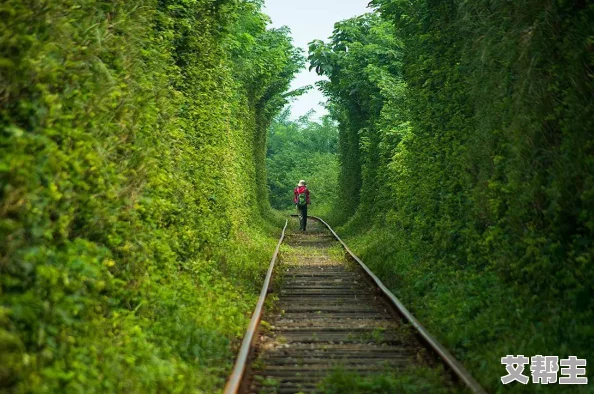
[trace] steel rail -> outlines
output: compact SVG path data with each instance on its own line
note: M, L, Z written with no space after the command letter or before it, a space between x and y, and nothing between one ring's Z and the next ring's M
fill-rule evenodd
M269 287L275 263L278 257L279 250L284 238L286 229L288 224L288 220L286 220L280 237L272 257L270 263L266 276L257 304L253 313L236 360L234 366L233 370L225 387L224 394L236 394L239 389L245 372L247 359L249 355L250 350L256 331L261 319L265 300Z
M402 303L381 281L349 248L346 244L329 225L321 218L314 216L308 216L324 224L333 235L342 245L351 257L355 260L395 307L400 314L413 326L421 337L429 346L434 351L435 351L444 362L465 385L473 392L479 394L487 394L484 389L472 376L468 371L439 341L429 334L425 328L420 323L407 309Z

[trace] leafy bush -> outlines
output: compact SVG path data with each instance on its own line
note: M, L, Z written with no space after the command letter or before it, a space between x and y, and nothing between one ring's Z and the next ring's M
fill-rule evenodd
M82 0L37 1L7 0L0 9L0 239L0 387L17 392L212 392L221 387L233 357L232 348L243 332L275 240L265 236L266 223L260 214L270 209L253 179L263 171L266 128L272 116L285 103L282 95L301 62L284 29L268 29L258 2L158 0L123 1Z
M593 137L594 115L592 38L594 34L594 8L585 2L494 2L374 0L379 12L338 23L329 43L317 41L310 46L311 65L331 79L322 85L341 124L341 181L360 186L360 203L337 214L335 220L346 234L365 236L351 239L360 254L432 331L462 360L489 390L500 389L501 357L507 354L575 356L585 358L594 351L592 346L594 234L592 196L594 182ZM514 386L516 392L535 388ZM545 390L564 390L559 385Z

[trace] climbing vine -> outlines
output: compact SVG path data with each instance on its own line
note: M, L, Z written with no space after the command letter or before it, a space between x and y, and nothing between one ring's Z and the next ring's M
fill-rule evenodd
M484 385L495 390L500 370L500 354L578 354L585 358L592 352L591 337L594 236L592 195L594 182L594 106L593 7L585 2L495 2L374 0L375 13L337 23L329 42L314 41L310 48L311 67L330 78L322 86L340 123L341 182L358 186L360 200L337 214L335 221L345 223L342 231L366 236L353 240L362 256L416 312L419 317L481 378Z
M252 179L263 173L266 125L284 102L283 93L303 61L284 29L269 29L259 1L223 1L141 0L135 1L71 0L49 1L7 0L0 7L0 259L0 388L23 392L212 392L221 387L233 357L232 347L243 332L274 242L264 235L265 221L253 210L268 211L267 198Z

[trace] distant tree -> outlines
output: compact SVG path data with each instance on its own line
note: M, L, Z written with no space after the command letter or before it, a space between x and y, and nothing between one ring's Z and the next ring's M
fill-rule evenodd
M312 193L312 199L314 203L312 209L329 208L334 201L337 188L338 168L337 152L338 140L338 130L334 121L328 116L323 117L319 122L310 120L310 114L303 116L297 120L293 121L289 119L291 109L287 108L274 120L268 131L267 166L269 192L271 204L275 209L286 209L292 207L292 191L299 179L305 179Z

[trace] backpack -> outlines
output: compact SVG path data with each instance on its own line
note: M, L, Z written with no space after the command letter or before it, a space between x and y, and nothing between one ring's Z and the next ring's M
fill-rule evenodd
M306 193L307 189L304 189L302 193L298 193L297 198L297 205L299 206L303 206L307 205L307 197Z

